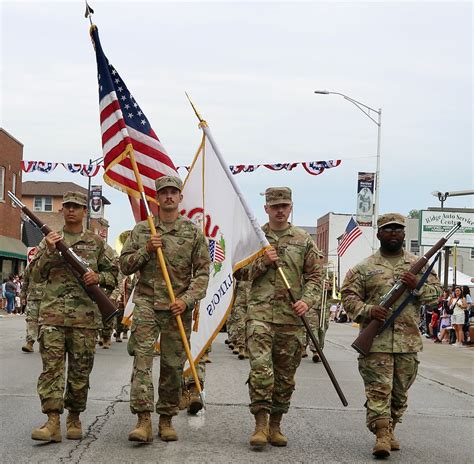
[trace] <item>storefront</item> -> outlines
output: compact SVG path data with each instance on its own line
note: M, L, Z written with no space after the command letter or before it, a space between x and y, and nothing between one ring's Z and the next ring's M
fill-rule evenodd
M0 273L2 281L7 278L11 274L21 274L26 266L27 248L20 240L0 235Z

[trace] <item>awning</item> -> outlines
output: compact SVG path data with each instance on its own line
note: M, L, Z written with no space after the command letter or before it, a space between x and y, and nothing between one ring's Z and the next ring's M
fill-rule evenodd
M27 251L27 247L20 240L0 235L0 256L3 257L24 260L26 260Z

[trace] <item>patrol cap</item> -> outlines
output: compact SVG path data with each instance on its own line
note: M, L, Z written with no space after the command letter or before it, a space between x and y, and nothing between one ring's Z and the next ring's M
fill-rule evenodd
M396 213L389 213L379 216L379 217L377 221L377 226L379 229L385 226L392 224L396 224L405 227L405 218L403 215Z
M76 191L69 191L64 193L63 198L62 204L69 203L73 203L82 206L87 207L88 203L87 202L87 197L88 196L83 193Z
M158 192L160 190L166 187L172 187L176 188L181 191L182 191L183 186L183 182L182 181L179 177L175 176L163 176L155 180L156 191Z
M286 187L271 187L267 188L265 192L266 204L270 206L278 204L292 204L292 192L290 188Z

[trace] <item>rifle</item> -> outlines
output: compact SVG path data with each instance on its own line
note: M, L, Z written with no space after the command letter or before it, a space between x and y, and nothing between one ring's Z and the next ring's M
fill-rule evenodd
M103 319L104 323L108 321L117 314L118 310L102 289L96 284L86 286L82 280L83 275L90 270L88 263L79 256L62 240L55 244L57 249L71 271L88 295L97 305ZM35 225L45 236L52 231L49 227L45 224L20 201L12 192L8 191L8 195L13 202L19 207L31 223Z
M375 338L380 332L381 328L385 323L376 319L372 319L369 323L366 328L362 330L351 346L357 351L364 356L368 355ZM409 272L415 275L419 273L435 253L443 247L452 235L461 227L461 223L459 222L449 230L447 234L443 237L434 245L430 248L426 254L418 259L410 268ZM388 309L402 296L406 289L406 285L399 279L393 286L388 293L383 296L378 305Z

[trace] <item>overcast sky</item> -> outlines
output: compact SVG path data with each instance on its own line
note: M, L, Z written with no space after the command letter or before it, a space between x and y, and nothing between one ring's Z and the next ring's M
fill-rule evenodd
M265 220L260 193L268 186L289 186L294 190L295 224L315 226L317 218L328 212L355 213L357 171L375 171L377 126L351 104L337 95L314 95L315 88L340 92L383 111L381 154L380 212L395 211L403 213L440 204L429 192L473 189L472 124L472 2L258 2L115 2L90 0L105 53L125 81L176 165L189 165L201 139L196 120L183 92L188 91L210 126L228 164L250 164L343 159L340 166L313 177L299 167L290 172L272 172L263 167L251 174L242 173L235 177L262 224ZM101 155L96 64L82 1L41 2L1 1L1 126L24 144L24 159L84 163ZM106 209L111 226L111 244L120 231L131 228L133 222L125 194L104 186L104 194L113 204ZM87 187L87 179L58 166L52 174L24 174L23 180L70 180ZM445 207L473 207L473 197L448 198ZM102 178L95 177L93 183L103 183Z

